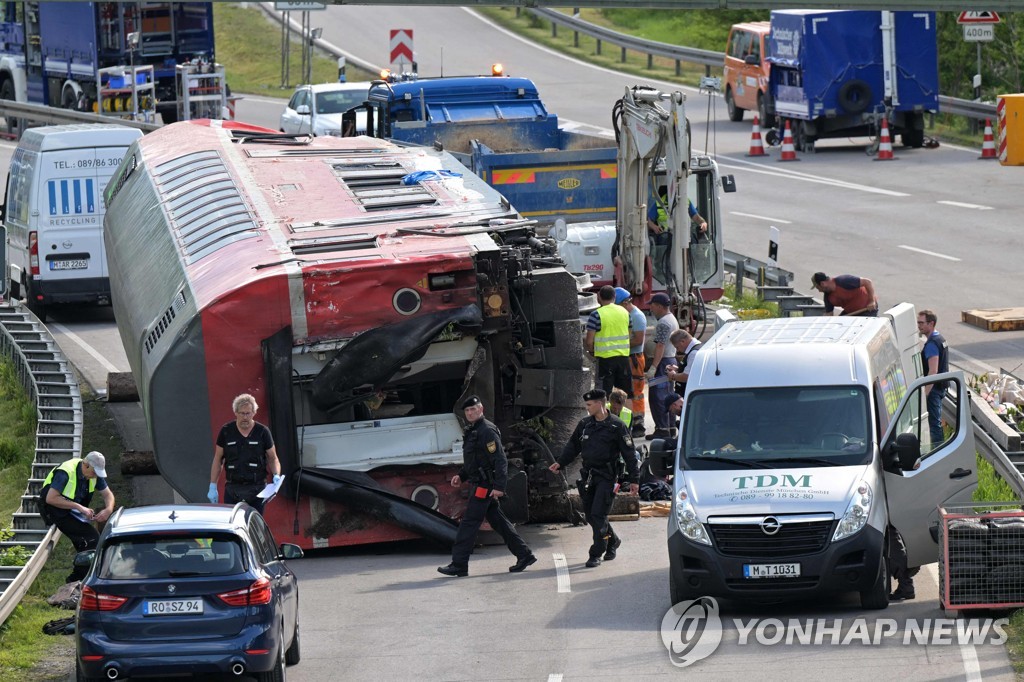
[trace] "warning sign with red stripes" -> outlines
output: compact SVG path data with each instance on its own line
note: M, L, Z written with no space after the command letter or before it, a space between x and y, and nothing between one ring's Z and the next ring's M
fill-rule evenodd
M991 11L962 11L956 21L961 24L991 24L1000 23L1000 18L997 12Z
M413 29L392 29L390 32L390 67L393 72L399 73L410 70L413 62Z

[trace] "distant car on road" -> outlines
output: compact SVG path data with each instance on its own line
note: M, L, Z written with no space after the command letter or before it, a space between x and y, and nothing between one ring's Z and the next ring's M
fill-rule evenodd
M329 83L310 85L299 85L280 117L280 131L289 134L304 134L341 136L341 117L344 112L366 101L370 83L365 82L353 83ZM365 110L357 115L357 132L365 132L366 124Z
M76 675L78 682L155 675L223 673L254 676L259 682L278 682L285 679L285 666L300 662L297 579L284 561L303 557L300 547L289 544L277 545L261 515L242 502L232 507L225 505L163 505L118 510L105 527L96 549L80 553L74 561L91 565L83 585L76 626Z

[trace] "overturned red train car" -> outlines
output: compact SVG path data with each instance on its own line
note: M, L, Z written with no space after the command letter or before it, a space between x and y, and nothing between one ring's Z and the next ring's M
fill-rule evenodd
M161 474L186 500L204 501L216 431L231 418L231 399L240 392L252 393L260 403L259 420L270 425L287 479L284 493L267 506L266 516L277 536L308 548L385 541L423 536L451 542L465 494L447 483L462 461L461 401L478 393L503 433L510 459L509 512L523 519L532 500L564 491L565 483L546 468L579 416L579 397L594 381L583 359L579 315L585 283L562 267L551 241L537 236L501 196L443 152L405 148L370 138L286 138L243 126L231 128L183 123L165 127L135 142L106 190L105 236L116 319L139 390Z

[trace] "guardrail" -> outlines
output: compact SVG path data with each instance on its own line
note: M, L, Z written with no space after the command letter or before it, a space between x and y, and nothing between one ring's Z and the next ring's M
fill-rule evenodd
M0 115L10 118L20 118L47 125L77 123L98 124L114 124L137 128L147 133L157 130L160 126L159 124L128 120L113 116L108 116L37 104L23 103L7 100L0 100Z
M632 51L647 55L647 67L652 69L654 56L675 60L675 76L681 75L681 63L686 62L705 66L705 74L710 75L712 67L722 69L725 53L671 45L654 41L645 40L595 25L552 9L532 8L525 10L536 16L552 23L552 34L557 36L557 28L562 27L595 39L597 43L597 53L601 54L603 42L618 46L621 51L620 61L625 62L627 52ZM979 102L939 95L940 112L963 116L976 120L996 117L996 104Z
M14 513L12 521L13 538L2 542L4 547L23 546L33 551L25 566L0 566L0 624L5 622L29 589L48 559L61 534L56 528L47 526L39 514L37 499L43 480L53 466L73 457L80 456L82 444L83 410L78 384L70 365L44 325L22 303L2 302L0 306L0 353L12 361L20 383L37 408L36 450L30 476L18 511Z

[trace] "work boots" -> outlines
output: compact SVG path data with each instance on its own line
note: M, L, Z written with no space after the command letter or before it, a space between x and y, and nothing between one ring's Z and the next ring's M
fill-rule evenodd
M451 562L449 565L437 568L438 572L444 575L454 577L464 577L468 576L468 566L458 566Z

